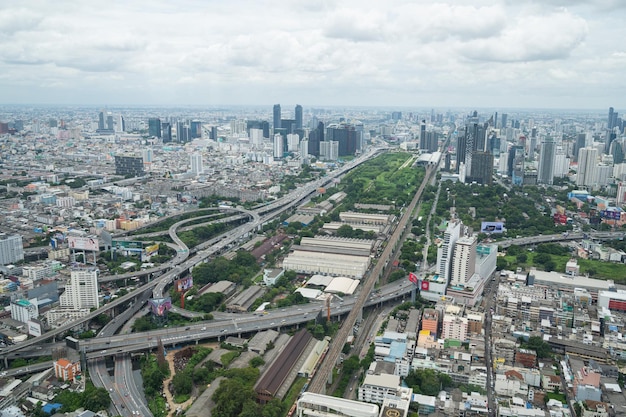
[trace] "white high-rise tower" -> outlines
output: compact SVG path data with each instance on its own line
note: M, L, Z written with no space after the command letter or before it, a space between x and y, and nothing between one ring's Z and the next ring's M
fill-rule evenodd
M203 166L202 155L199 153L194 153L190 155L190 160L191 172L197 175L203 173Z
M437 258L437 270L440 277L444 279L447 284L450 280L451 264L453 257L455 244L460 237L463 226L461 220L453 220L450 221L444 234L443 243L438 249Z
M596 173L598 165L597 156L598 158L598 152L597 148L591 147L580 148L578 155L578 171L576 183L579 186L593 187L596 182Z
M82 309L99 308L98 287L98 277L99 271L96 269L77 269L71 271L71 277L65 288L65 292L59 297L60 306L75 309Z
M452 271L450 285L465 285L475 273L477 238L474 236L470 237L462 237L458 239L455 245L452 266Z

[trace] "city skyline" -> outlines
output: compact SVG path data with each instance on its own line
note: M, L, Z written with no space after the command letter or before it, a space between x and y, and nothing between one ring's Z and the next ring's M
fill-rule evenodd
M222 4L149 2L134 1L105 7L66 0L45 6L28 1L0 7L0 44L4 52L0 60L2 104L159 105L264 105L274 103L300 103L330 106L525 108L583 109L624 108L626 86L618 82L626 62L626 48L620 42L626 31L620 23L626 15L626 5L613 0L579 1L489 1L407 2L397 0L390 3L336 2L271 4L237 1Z

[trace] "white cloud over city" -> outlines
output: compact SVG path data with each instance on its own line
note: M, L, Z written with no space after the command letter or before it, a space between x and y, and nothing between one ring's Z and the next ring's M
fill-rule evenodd
M25 0L0 4L0 103L197 105L295 103L310 105L529 107L587 108L624 107L626 60L625 2L613 0L566 1L460 0L436 1L369 0L197 1L115 1L103 3L76 1L42 2Z

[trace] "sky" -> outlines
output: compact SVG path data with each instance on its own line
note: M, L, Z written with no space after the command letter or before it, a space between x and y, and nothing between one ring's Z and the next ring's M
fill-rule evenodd
M305 106L334 105L418 107L474 107L604 109L612 106L623 112L626 108L626 1L622 0L384 0L200 0L48 1L23 0L0 2L0 104L167 105L270 105L274 103L299 103Z

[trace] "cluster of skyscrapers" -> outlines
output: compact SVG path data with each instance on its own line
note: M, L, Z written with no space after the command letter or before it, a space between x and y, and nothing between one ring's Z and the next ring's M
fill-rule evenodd
M470 113L463 128L457 128L455 172L461 181L469 183L491 184L494 171L509 177L513 185L534 184L553 185L555 178L570 176L572 168L577 174L574 180L578 186L591 189L607 185L611 177L620 177L614 173L615 167L624 163L626 152L626 140L623 136L624 122L611 107L606 124L599 125L592 131L564 132L558 121L552 126L537 127L531 118L520 130L520 122L512 119L509 126L508 114L502 114L499 121L497 112L486 121L481 121L477 112ZM433 152L425 139L424 122L420 134L420 149ZM446 169L451 170L451 156L446 154Z

